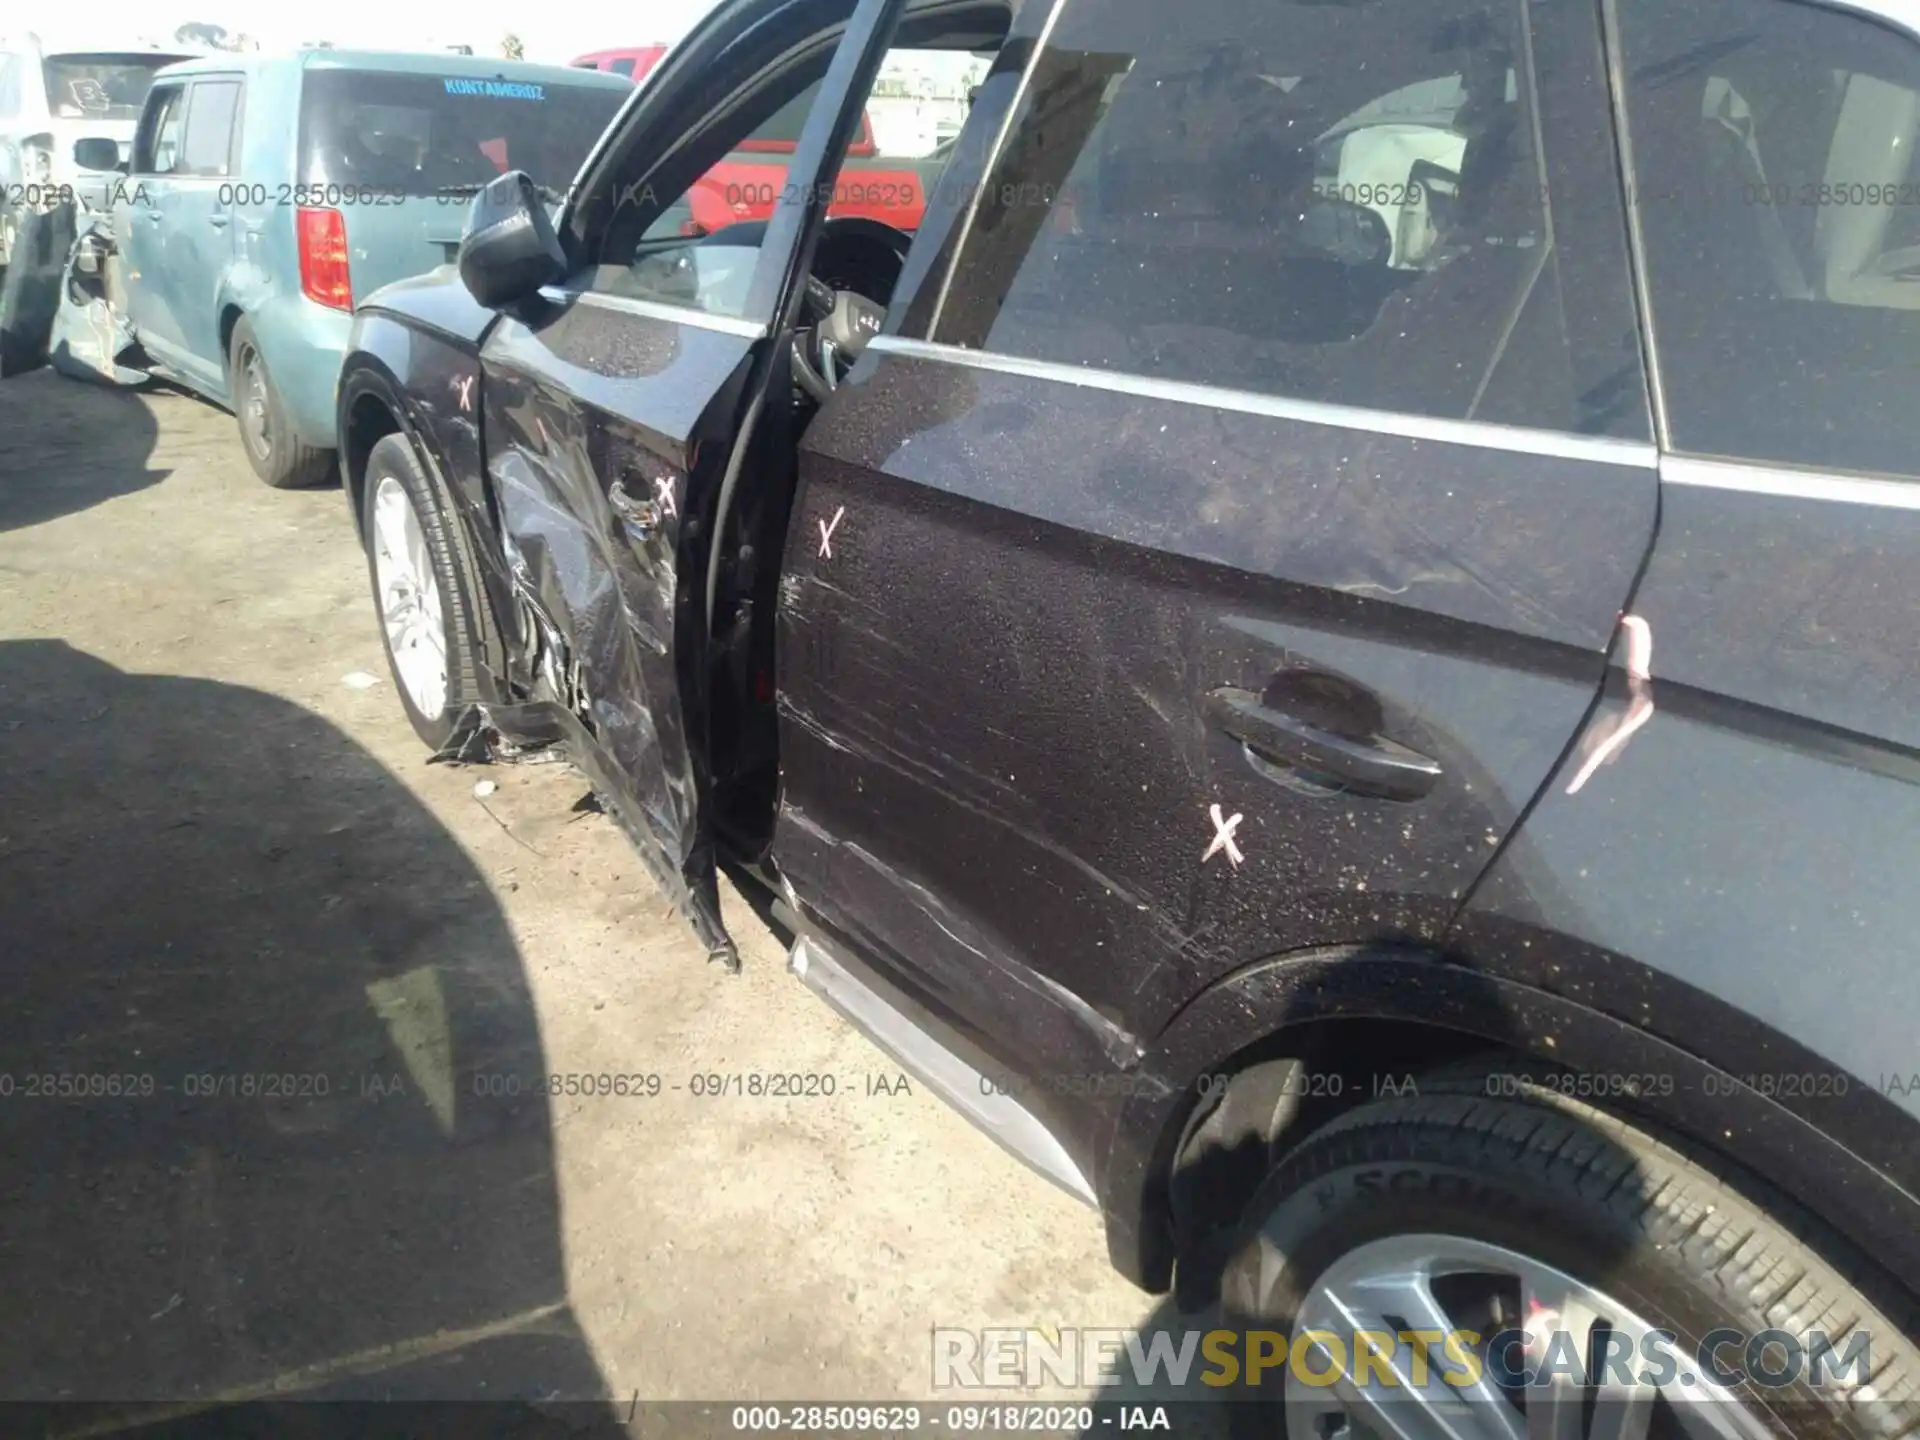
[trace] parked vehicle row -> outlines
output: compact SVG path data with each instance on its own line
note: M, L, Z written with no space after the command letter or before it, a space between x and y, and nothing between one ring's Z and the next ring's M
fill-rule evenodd
M108 224L87 257L93 285L137 341L139 368L180 383L235 411L248 462L263 481L282 488L320 483L334 474L334 401L354 302L382 286L452 260L471 195L507 169L534 175L557 200L630 91L617 79L564 68L449 56L320 50L284 55L214 55L164 68L151 85L124 159L111 141L91 136L75 143L78 162L114 174Z
M23 214L62 203L102 206L113 178L112 168L90 169L75 162L74 146L84 139L113 141L123 160L150 83L157 70L187 57L150 50L48 50L36 35L0 37L0 270L8 266Z

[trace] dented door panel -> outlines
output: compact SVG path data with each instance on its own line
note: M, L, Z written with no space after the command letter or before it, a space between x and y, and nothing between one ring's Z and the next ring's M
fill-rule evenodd
M780 691L786 808L775 854L798 892L916 989L975 1019L981 1041L1078 1064L1121 1064L1191 996L1232 969L1294 948L1358 941L1434 942L1558 759L1600 686L1608 643L1652 534L1658 491L1650 447L1607 441L1552 454L1399 436L996 372L959 352L879 353L808 432L781 611ZM1222 730L1218 692L1239 691L1325 731L1390 742L1438 764L1432 792L1410 801L1344 790Z
M702 437L730 430L754 341L746 337L614 310L574 297L527 319L503 318L483 349L487 466L515 598L544 652L551 697L575 715L634 805L627 827L685 906L711 952L733 956L719 919L709 837L700 810L705 790L701 668L705 651L698 579L704 572L714 485L695 485ZM709 446L709 471L727 447Z

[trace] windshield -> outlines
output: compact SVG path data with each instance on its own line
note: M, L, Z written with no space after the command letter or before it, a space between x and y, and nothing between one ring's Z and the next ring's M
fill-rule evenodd
M511 169L525 170L536 182L560 191L572 181L589 150L627 97L625 89L556 83L392 73L319 70L308 73L301 125L302 176L305 182L371 186L420 197L472 189Z
M64 54L46 57L43 66L50 113L56 118L116 120L136 120L156 71L182 57L162 54Z

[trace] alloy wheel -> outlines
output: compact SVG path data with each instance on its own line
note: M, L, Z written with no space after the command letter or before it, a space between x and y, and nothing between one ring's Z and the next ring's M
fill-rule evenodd
M410 496L397 478L386 476L379 480L372 495L375 582L385 635L395 669L414 707L425 717L436 718L446 709L448 693L448 660L443 599L422 528Z
M1762 1440L1775 1432L1760 1417L1676 1351L1672 1378L1659 1385L1665 1368L1646 1365L1647 1346L1661 1343L1661 1328L1598 1289L1528 1255L1463 1237L1428 1234L1394 1236L1365 1244L1344 1255L1319 1278L1299 1310L1287 1383L1287 1436L1292 1440L1615 1440ZM1502 1331L1524 1337L1469 1366L1439 1341L1409 1340L1404 1332L1473 1332L1483 1346ZM1362 1366L1348 1350L1362 1333L1401 1337L1398 1345L1379 1344L1380 1366ZM1532 1383L1521 1383L1517 1366L1536 1372ZM1391 1369L1395 1383L1383 1383L1380 1368Z

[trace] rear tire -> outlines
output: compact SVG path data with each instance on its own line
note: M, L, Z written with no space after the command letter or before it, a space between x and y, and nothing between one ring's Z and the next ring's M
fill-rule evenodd
M229 386L243 449L255 474L269 486L279 489L309 488L328 482L335 472L335 451L304 444L295 432L282 399L268 371L249 320L242 317L233 329L229 353Z
M1678 1332L1677 1358L1691 1363L1700 1339L1723 1326L1743 1337L1714 1355L1745 1367L1745 1339L1770 1330L1826 1332L1842 1358L1856 1329L1868 1333L1869 1373L1815 1389L1802 1363L1797 1379L1776 1388L1741 1386L1733 1392L1760 1434L1839 1440L1920 1436L1920 1354L1911 1340L1912 1306L1856 1260L1845 1274L1824 1257L1849 1253L1783 1196L1767 1196L1765 1208L1706 1168L1704 1164L1627 1123L1551 1091L1503 1087L1490 1099L1485 1081L1452 1079L1418 1097L1365 1104L1331 1121L1286 1156L1251 1202L1220 1284L1229 1325L1306 1332L1362 1295L1389 1315L1418 1308L1396 1284L1409 1273L1445 1276L1430 1292L1474 1294L1478 1280L1447 1255L1508 1253L1526 1258L1538 1292L1516 1279L1517 1306L1490 1282L1486 1315L1450 1299L1440 1310L1459 1329L1525 1327L1540 1313L1524 1296L1548 1292L1553 1272L1601 1295L1599 1314L1616 1306L1623 1338L1639 1321ZM1290 1435L1349 1434L1324 1415L1333 1393L1278 1379L1289 1366L1264 1377L1288 1392ZM1576 1298L1554 1313L1592 1313ZM1876 1306L1855 1277L1889 1304ZM1800 1236L1822 1239L1819 1253Z
M363 541L389 668L408 719L425 745L437 752L446 745L463 710L491 696L479 644L483 631L476 578L464 561L447 506L404 433L387 434L374 445L366 461L362 510Z

